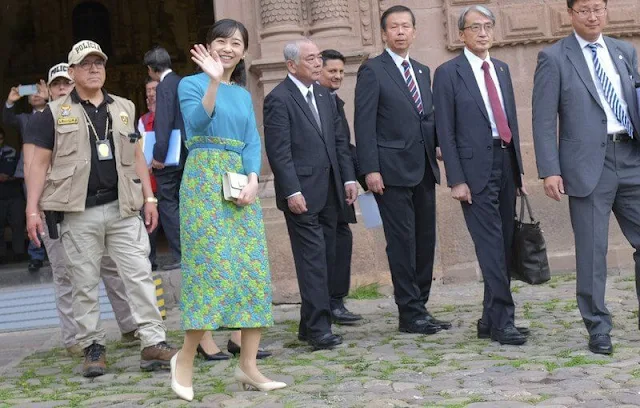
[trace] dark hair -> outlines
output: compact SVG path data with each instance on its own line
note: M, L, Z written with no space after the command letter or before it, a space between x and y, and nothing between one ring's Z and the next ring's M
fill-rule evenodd
M217 38L230 38L237 31L239 31L243 40L245 50L248 50L249 41L249 37L247 29L241 22L231 19L222 19L213 24L206 34L206 44L209 45ZM235 68L231 76L231 81L242 86L246 86L246 68L244 59L241 59Z
M386 23L388 16L394 13L408 13L411 15L412 21L414 28L416 24L416 19L414 14L411 9L405 6L400 5L396 5L389 8L382 14L380 22L381 28L383 31L386 30Z
M159 73L163 72L171 67L171 59L169 54L166 49L158 46L155 47L144 55L144 64L152 69L152 71Z
M323 66L325 66L327 61L330 60L340 60L344 63L346 64L346 59L343 54L336 50L330 49L329 49L321 51L321 55L323 62Z
M152 82L156 82L158 81L154 79L149 76L147 76L145 80L145 86Z
M5 134L4 129L1 127L0 128L0 136L1 134L4 138Z
M577 0L567 0L567 7L571 9L572 9ZM605 6L608 4L608 0L604 0Z

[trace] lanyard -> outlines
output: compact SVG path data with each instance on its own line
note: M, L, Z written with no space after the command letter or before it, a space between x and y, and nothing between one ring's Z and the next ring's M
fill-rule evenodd
M97 143L107 140L108 136L109 126L110 122L109 107L107 104L107 115L105 129L105 134L104 132L105 138L101 140L92 121L84 108L85 107L82 107L82 111L87 122L88 126L93 132Z

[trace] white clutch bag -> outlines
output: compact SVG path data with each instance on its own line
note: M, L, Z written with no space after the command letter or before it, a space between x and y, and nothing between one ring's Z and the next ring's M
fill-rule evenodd
M239 196L242 190L248 183L248 179L247 175L230 172L224 173L222 178L223 184L223 189L224 199L230 201L236 200Z

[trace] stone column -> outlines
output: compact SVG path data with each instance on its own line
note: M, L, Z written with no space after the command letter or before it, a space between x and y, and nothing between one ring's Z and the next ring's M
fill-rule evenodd
M349 0L310 0L310 28L309 32L313 37L324 32L325 35L336 36L342 34L351 32L351 24L349 20Z
M301 22L302 4L302 0L260 0L260 10L259 10L262 27L260 34L263 39L269 38L271 40L290 39L292 35L297 36L302 35L304 31Z

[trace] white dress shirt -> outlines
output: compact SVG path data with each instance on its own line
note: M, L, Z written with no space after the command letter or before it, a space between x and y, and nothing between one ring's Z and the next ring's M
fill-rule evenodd
M610 134L621 132L626 132L625 128L617 119L605 97L601 83L595 71L595 67L593 61L593 55L591 50L588 46L590 43L575 33L576 38L581 48L595 86L602 106L603 106L607 119L607 133ZM597 50L597 54L600 64L610 81L624 111L628 114L628 107L623 95L620 75L615 66L606 44L603 39L602 34L593 44L598 44Z
M304 99L307 100L307 95L310 90L312 102L315 108L319 115L318 107L315 99L315 95L313 91L313 83L308 87L299 80L294 76L289 73L288 77L292 80L303 96ZM287 199L297 195L301 195L301 192L296 192L286 197ZM344 185L355 183L355 181L345 181Z
M168 69L164 71L160 76L160 81L158 82L162 82L167 75L172 72L173 72L172 69Z
M465 46L464 50L464 54L471 66L488 114L491 126L492 134L492 138L500 138L493 111L491 106L485 79L485 74L482 66L485 61L489 64L489 73L496 87L501 105L506 117L506 110L504 106L504 101L499 81L496 74L495 67L488 53L485 59L481 59L470 51Z
M390 49L386 47L386 51L390 55L400 72L403 79L405 79L404 72L404 68L402 64L405 60L409 63L409 67L410 73L416 83L418 94L421 97L420 89L417 80L415 73L408 54L406 58L404 58L395 53Z

